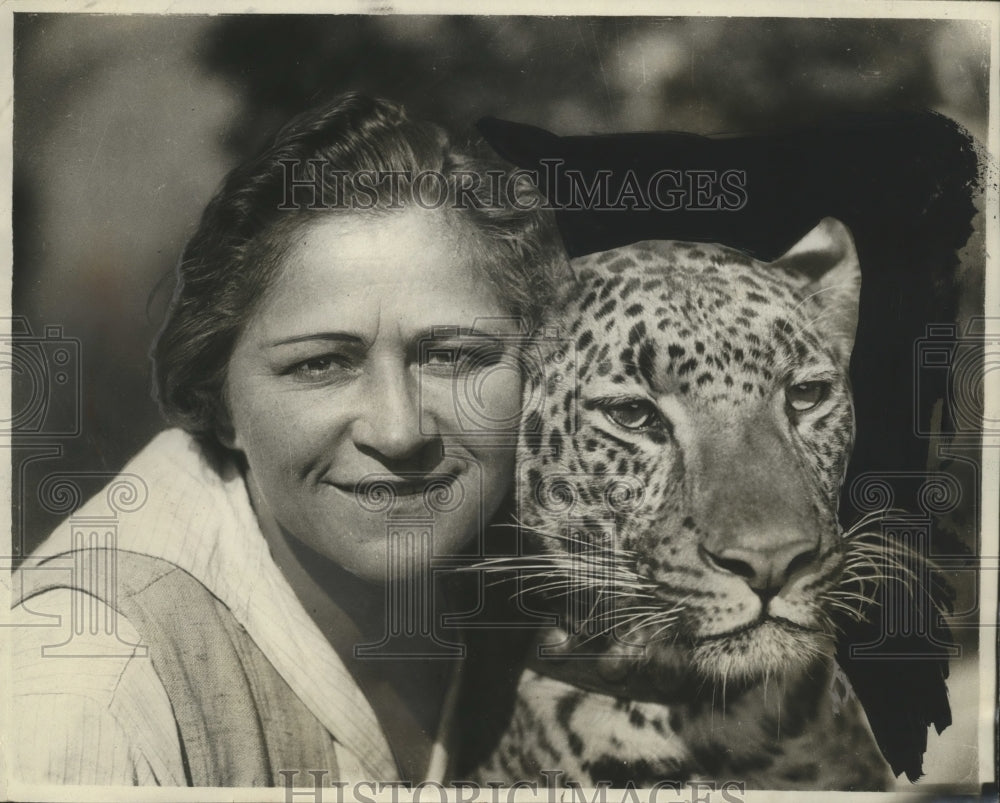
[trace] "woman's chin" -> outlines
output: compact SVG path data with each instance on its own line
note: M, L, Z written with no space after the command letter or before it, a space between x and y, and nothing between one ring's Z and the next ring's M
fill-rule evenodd
M450 520L441 524L430 521L410 520L386 520L380 516L361 517L343 524L337 539L311 545L314 551L337 564L358 578L373 583L400 582L402 578L420 575L429 575L435 568L435 559L459 553L470 542L472 533L467 522ZM350 543L345 550L345 541Z

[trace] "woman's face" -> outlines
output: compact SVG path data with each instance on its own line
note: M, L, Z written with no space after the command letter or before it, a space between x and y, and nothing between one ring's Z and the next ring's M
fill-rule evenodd
M414 520L432 521L433 554L451 554L481 529L507 492L513 476L512 436L520 410L521 379L511 338L519 329L474 266L473 253L442 211L407 209L381 216L331 215L296 228L277 277L239 338L228 365L226 392L232 430L230 445L245 454L251 495L263 527L274 526L360 577L379 582L387 577L389 530L414 529ZM387 509L383 492L396 499Z

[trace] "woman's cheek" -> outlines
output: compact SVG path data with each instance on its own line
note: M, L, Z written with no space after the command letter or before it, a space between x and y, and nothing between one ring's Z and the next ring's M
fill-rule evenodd
M520 422L522 385L521 376L516 366L501 363L471 375L457 389L456 396L474 429L483 433L516 434Z

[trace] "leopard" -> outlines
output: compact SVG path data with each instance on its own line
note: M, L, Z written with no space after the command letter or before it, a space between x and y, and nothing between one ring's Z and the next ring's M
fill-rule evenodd
M549 613L519 674L510 718L472 775L479 783L506 784L540 779L588 788L659 788L699 783L772 790L886 790L895 780L846 677L834 661L838 611L858 616L866 582L875 574L877 545L865 538L865 527L844 529L839 523L838 504L856 432L849 369L858 321L861 275L854 239L844 223L827 217L770 263L723 244L661 240L637 242L571 260L574 279L537 350L538 367L526 379L516 486L518 527L528 546L503 566L517 583L516 598L526 611Z

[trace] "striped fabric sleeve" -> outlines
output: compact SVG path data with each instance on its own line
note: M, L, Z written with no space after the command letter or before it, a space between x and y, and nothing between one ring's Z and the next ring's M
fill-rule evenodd
M19 627L13 640L11 716L17 736L9 752L11 778L27 784L185 785L185 779L176 725L167 695L148 658L122 648L140 641L130 622L117 616L115 633L77 633L68 639L74 593L62 588L47 592L29 601L32 612L62 616L61 627ZM62 645L52 654L43 654L43 646ZM95 611L100 618L111 613L102 607ZM87 605L103 605L88 597Z

